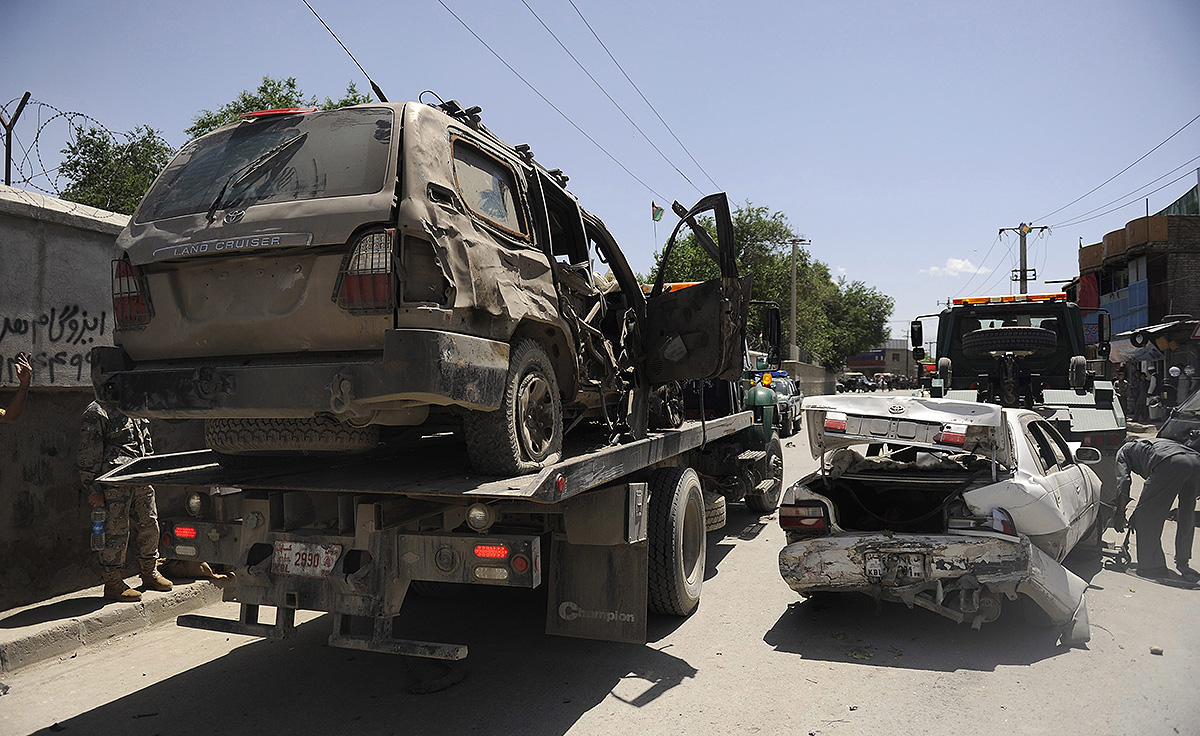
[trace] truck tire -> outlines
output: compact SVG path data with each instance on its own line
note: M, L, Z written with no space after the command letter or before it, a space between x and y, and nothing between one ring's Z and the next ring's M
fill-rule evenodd
M490 412L470 412L465 416L463 426L469 461L475 471L483 474L510 476L530 473L560 460L564 429L561 399L556 377L549 358L541 345L533 340L526 339L519 342L511 351L504 395L500 408Z
M689 615L698 605L704 578L706 558L705 507L701 484L696 472L690 468L674 467L655 470L651 476L649 506L648 608L651 612L679 616Z
M706 531L715 531L724 527L727 522L727 500L722 494L714 492L706 491L703 494L705 506L705 519Z
M747 493L745 497L745 504L750 510L762 514L774 512L778 506L783 488L783 459L781 445L779 439L772 439L767 448L767 455L761 462L762 466L757 473L760 483L771 481L770 490L762 493Z
M222 464L239 462L231 458L262 456L273 456L315 452L323 453L352 452L364 452L375 448L379 441L379 426L356 427L326 418L299 419L293 418L234 419L205 419L205 445L215 451Z
M976 330L963 335L962 340L963 353L970 357L981 357L992 353L1019 352L1035 355L1045 355L1053 352L1057 346L1057 335L1053 330L1034 327L1010 326Z
M1069 366L1069 384L1071 388L1080 389L1086 388L1087 380L1087 361L1085 357L1080 355L1076 355L1071 358Z
M780 429L780 436L785 438L791 436L794 432L794 421L791 415L783 422Z

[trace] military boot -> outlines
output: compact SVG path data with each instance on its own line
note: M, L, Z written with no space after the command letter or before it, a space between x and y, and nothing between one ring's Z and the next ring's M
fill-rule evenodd
M135 602L140 600L142 596L141 592L125 585L121 570L115 571L104 571L102 575L104 582L103 594L104 599L126 602Z
M157 569L157 559L151 559L147 560L139 560L141 568L141 579L144 585L147 590L168 591L173 588L173 583L162 575Z

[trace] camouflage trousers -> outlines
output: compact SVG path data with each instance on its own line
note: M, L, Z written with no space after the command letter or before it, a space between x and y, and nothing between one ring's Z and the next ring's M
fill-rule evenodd
M107 518L105 526L105 546L99 553L100 566L106 570L121 570L124 566L132 526L135 542L134 547L138 560L149 560L158 558L159 530L155 494L152 486L131 487L127 486L109 486L104 489Z

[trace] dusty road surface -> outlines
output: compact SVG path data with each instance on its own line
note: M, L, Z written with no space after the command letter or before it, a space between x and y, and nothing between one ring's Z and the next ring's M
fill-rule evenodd
M542 633L546 597L537 593L490 589L456 600L414 599L407 604L405 622L412 637L469 644L470 657L456 666L466 678L446 691L416 695L409 688L440 673L429 663L328 648L329 617L307 616L294 640L276 643L162 625L7 675L8 693L0 697L0 735L58 731L68 734L577 734L1086 734L1200 734L1200 592L1174 589L1102 568L1099 560L1081 554L1068 564L1093 584L1088 594L1093 639L1085 649L1060 648L1051 632L1028 628L1013 610L977 632L926 611L888 604L880 610L866 597L807 601L793 594L779 578L775 559L785 540L773 517L762 517L732 506L727 529L710 535L708 576L699 610L688 619L653 618L645 647L549 637ZM788 484L814 465L800 436L785 441ZM235 618L236 607L222 603L203 612Z

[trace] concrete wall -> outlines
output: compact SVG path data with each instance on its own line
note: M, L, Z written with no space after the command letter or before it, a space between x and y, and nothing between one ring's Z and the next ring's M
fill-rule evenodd
M795 361L783 361L782 366L794 380L798 382L805 396L825 395L836 393L836 376L819 365Z
M30 352L34 369L33 386L22 418L14 425L0 425L0 585L0 611L98 583L96 560L88 546L90 515L75 469L80 414L92 399L88 357L92 346L112 343L111 262L116 254L115 239L127 217L0 185L0 261L6 265L0 273L0 405L8 406L16 383L13 361L18 352ZM202 430L195 422L153 425L157 452L202 447Z

